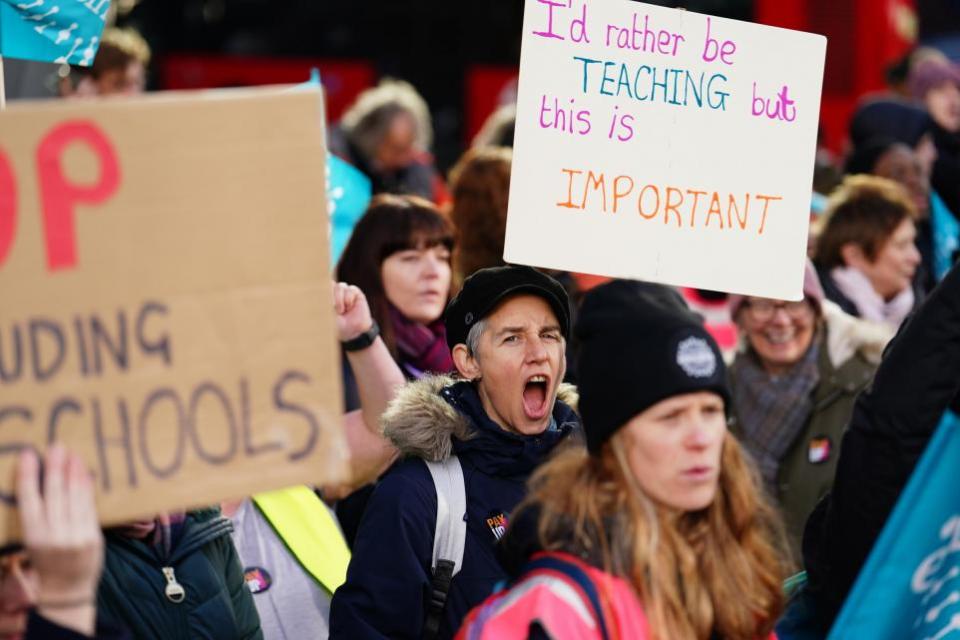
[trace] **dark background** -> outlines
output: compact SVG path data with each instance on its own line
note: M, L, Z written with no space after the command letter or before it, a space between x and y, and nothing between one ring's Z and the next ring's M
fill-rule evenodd
M161 62L167 55L187 53L289 58L362 59L372 64L377 77L390 76L406 79L415 85L432 107L435 135L434 152L441 170L449 167L463 150L467 135L465 128L465 74L472 65L516 67L519 63L523 0L338 0L142 0L118 23L136 27L147 39L156 54L151 76L151 88L165 88ZM656 4L744 20L752 19L752 0L690 0L686 2L650 2Z

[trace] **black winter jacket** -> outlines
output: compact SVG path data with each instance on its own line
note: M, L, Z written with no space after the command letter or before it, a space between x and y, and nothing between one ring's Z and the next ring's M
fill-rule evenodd
M905 323L888 347L873 383L857 400L850 423L844 437L832 490L819 504L808 520L804 533L803 554L808 580L805 596L814 609L818 630L824 634L831 626L886 521L947 408L960 390L960 268L955 267Z
M47 619L34 610L29 613L27 628L23 640L89 640L130 640L129 634L116 629L109 629L98 625L94 636L87 636L70 629L61 626Z
M515 506L526 495L526 480L533 471L570 432L578 431L578 418L569 406L558 400L552 413L558 427L536 436L522 436L504 431L486 417L472 383L455 383L446 376L429 376L405 386L383 417L385 433L405 457L379 481L362 518L345 584L335 592L331 607L330 639L358 640L422 638L431 587L431 563L437 514L437 493L424 460L440 461L456 453L463 469L467 503L467 529L462 569L452 580L438 637L453 638L467 612L492 593L496 584L507 577L494 551ZM572 403L573 389L564 385L560 394Z
M211 640L263 640L259 618L250 592L243 578L243 570L230 535L233 528L230 520L221 516L218 508L188 512L181 533L168 556L161 555L160 550L142 541L107 531L104 567L98 594L98 621L114 627L127 629L137 639L177 640L201 638ZM185 598L180 602L173 602L165 596L166 580L163 567L168 567L185 591Z

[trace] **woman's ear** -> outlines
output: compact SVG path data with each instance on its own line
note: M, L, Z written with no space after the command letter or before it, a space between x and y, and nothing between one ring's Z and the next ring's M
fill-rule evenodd
M869 264L866 255L861 246L853 242L847 242L840 249L840 253L843 260L846 265L851 267L860 268L865 265Z
M480 378L480 371L479 364L476 358L470 353L465 344L460 343L453 348L452 354L453 360L457 370L461 377L468 380L475 380Z

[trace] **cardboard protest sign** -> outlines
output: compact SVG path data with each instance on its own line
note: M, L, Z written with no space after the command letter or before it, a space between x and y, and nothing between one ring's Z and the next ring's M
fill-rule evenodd
M960 497L956 489L956 462L960 457L960 422L955 415L948 413L932 438L873 549L829 635L829 640L848 640L864 638L889 639L940 639L960 637Z
M826 41L820 36L622 0L526 0L513 166L504 257L508 262L787 299L799 299L801 292Z
M46 62L65 63L89 67L94 60L110 6L110 0L0 0L0 56L5 56Z
M326 206L322 98L319 89L292 92L273 89L163 95L135 100L23 104L0 114L0 452L0 542L13 538L16 515L10 498L17 450L58 440L83 454L95 473L101 519L110 524L172 508L194 506L291 484L342 480L346 450L341 429L340 363L333 319Z

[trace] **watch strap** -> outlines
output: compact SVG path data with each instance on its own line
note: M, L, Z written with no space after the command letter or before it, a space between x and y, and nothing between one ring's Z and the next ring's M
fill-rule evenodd
M380 327L374 319L370 328L356 337L341 343L343 350L349 352L360 351L372 345L375 340L380 334Z

